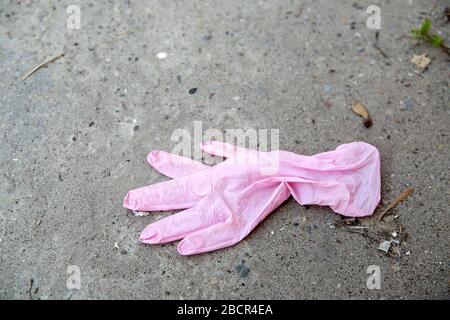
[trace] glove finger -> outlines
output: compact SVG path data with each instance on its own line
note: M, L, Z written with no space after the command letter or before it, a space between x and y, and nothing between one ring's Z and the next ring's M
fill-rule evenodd
M268 179L259 181L251 185L244 191L247 195L241 205L240 211L245 214L241 214L246 217L245 230L244 236L246 236L261 222L271 213L275 210L285 201L290 197L289 189L287 187L283 182L272 179Z
M210 167L192 159L169 153L162 151L153 151L148 154L147 160L150 165L161 173L169 177L174 178L186 176L206 169L211 168Z
M191 175L143 187L129 191L124 200L123 205L126 209L144 211L159 211L185 209L190 208L197 204L199 200L203 198L211 192L211 185L207 177L202 171Z
M178 252L183 255L192 255L216 250L231 246L239 242L243 239L265 218L290 196L289 190L284 183L271 179L250 186L245 192L245 201L242 202L236 214L228 216L229 218L204 229L196 231L190 234L181 241L178 246Z
M182 240L178 245L177 250L182 255L192 255L221 249L238 243L242 238L239 231L240 230L238 226L227 221L226 221L192 233Z
M197 206L162 219L161 219L156 222L149 225L144 229L139 238L141 242L149 244L160 244L175 241L186 237L188 234L207 227L214 223L207 213Z

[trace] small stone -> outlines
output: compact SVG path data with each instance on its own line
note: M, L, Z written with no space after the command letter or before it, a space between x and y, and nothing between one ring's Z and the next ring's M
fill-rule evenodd
M412 63L421 68L424 69L431 63L431 60L427 57L425 53L421 55L414 55L411 61Z
M393 236L394 238L398 236L397 232L393 232L392 234L392 238Z
M188 91L190 95L192 95L196 93L197 92L197 88L192 88Z
M392 254L396 256L397 257L401 257L401 250L399 246L395 246L391 248L391 250Z
M150 212L137 211L135 210L134 209L133 214L137 217L141 217L146 216L150 214Z
M271 231L271 235L274 235L275 232L273 231Z
M212 36L211 35L207 35L205 36L201 39L205 42L207 42L211 40Z
M167 58L168 54L165 52L160 52L156 54L157 58L161 60Z
M384 241L379 245L378 249L382 251L387 253L389 250L391 246L391 242L389 241Z
M244 265L243 264L239 264L235 269L238 274L240 278L246 278L250 272L250 269Z
M395 264L391 266L391 268L393 272L397 272L401 271L401 267L397 264Z
M120 251L120 254L125 255L128 253L127 250L124 249Z

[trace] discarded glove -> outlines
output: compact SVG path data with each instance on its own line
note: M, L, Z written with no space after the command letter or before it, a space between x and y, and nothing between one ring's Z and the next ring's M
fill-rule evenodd
M181 212L162 219L147 226L140 236L139 241L149 244L160 244L183 239L178 246L179 253L183 255L192 255L224 248L236 244L246 237L256 226L291 195L300 205L313 205L328 206L334 211L344 216L355 217L369 216L373 213L380 200L380 159L378 150L374 146L361 142L356 142L339 146L335 150L310 156L305 156L285 151L260 152L242 148L219 142L203 142L200 147L203 151L213 155L227 157L225 161L212 167L190 159L160 151L153 151L148 156L148 162L158 171L175 179L129 191L124 200L124 207L132 210L145 211L154 211L187 209ZM273 172L267 174L267 159L276 160Z

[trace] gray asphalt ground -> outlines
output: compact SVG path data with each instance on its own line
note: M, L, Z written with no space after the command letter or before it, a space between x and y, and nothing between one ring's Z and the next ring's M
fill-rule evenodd
M4 299L212 299L312 299L316 298L345 299L449 299L449 56L428 44L420 45L406 36L432 9L433 1L276 1L64 1L2 0L0 6L0 297ZM248 238L231 248L188 258L178 255L175 244L148 246L138 243L138 236L147 224L169 214L160 212L140 218L121 207L127 190L168 179L149 167L145 159L151 149L172 150L176 144L170 138L175 129L183 128L192 131L194 120L202 121L204 129L264 128L280 130L280 148L307 155L330 150L345 142L365 141L379 147L382 161L382 210L408 186L416 190L381 223L369 218L356 223L368 229L336 227L342 219L328 208L300 206L291 198L262 223ZM382 21L378 45L387 56L374 48L375 31L366 27L366 8L371 4L380 4ZM450 26L443 15L446 1L439 1L431 14L434 30L450 42ZM372 114L373 126L368 130L350 109L353 101L361 101ZM67 29L67 7L73 3L81 8L81 29ZM381 289L367 289L368 266L380 266ZM80 290L67 288L68 266L79 266L81 283ZM21 81L22 76L36 65L63 51L65 55ZM425 71L410 63L414 55L426 53L432 62ZM377 249L383 239L389 240L394 231L401 244L394 244L387 254ZM158 52L167 52L166 59L157 59Z

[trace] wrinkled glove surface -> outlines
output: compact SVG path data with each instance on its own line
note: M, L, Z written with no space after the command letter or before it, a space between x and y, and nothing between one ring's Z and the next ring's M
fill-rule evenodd
M149 244L161 244L182 239L178 246L179 253L183 255L192 255L224 248L236 244L246 237L256 226L291 195L300 205L313 205L328 206L335 212L347 217L359 217L372 215L380 200L380 158L378 150L374 146L361 142L356 142L339 146L335 150L310 156L305 156L285 151L260 152L233 146L225 143L212 141L202 143L200 147L203 151L213 155L228 158L223 162L211 167L190 159L161 151L153 151L148 156L148 161L156 170L174 179L129 191L124 200L124 207L133 210L143 211L186 210L162 219L147 226L140 236L139 241Z

